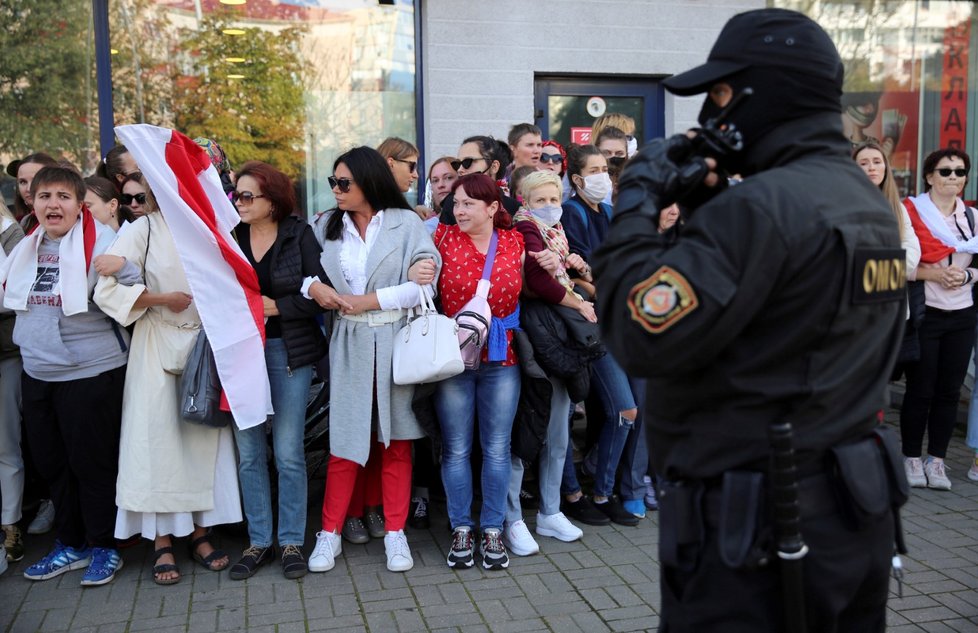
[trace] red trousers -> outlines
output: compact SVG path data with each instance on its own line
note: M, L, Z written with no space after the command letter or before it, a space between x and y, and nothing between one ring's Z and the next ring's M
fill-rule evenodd
M362 516L364 504L369 506L380 505L374 494L379 487L371 484L378 482L384 509L385 525L388 531L404 530L410 505L412 466L411 440L392 440L387 448L380 442L373 443L366 467L349 460L331 456L328 463L322 518L322 530L328 532L339 533L347 516ZM356 495L359 487L360 491L359 502ZM359 478L360 471L364 471L364 476Z

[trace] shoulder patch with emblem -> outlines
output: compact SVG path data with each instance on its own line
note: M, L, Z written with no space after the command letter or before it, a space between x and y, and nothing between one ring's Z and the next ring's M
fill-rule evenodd
M906 257L905 250L901 248L856 248L853 259L853 287L851 304L868 304L903 300L906 292Z
M652 334L661 334L698 307L699 301L692 287L682 274L668 266L662 266L649 277L635 285L630 291L627 302L632 319Z

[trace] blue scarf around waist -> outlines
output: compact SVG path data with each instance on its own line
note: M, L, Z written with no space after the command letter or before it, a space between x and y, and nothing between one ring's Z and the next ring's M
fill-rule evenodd
M509 330L519 330L519 323L520 309L518 304L516 308L510 315L501 318L492 316L487 340L488 350L488 362L501 362L506 360L508 355L508 339L506 333Z

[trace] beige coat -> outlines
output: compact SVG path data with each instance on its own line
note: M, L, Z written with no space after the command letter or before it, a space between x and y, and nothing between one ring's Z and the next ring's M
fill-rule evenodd
M101 277L95 288L94 300L105 313L125 326L135 323L124 391L119 469L116 502L120 509L137 512L190 512L212 509L214 497L213 489L219 430L186 423L180 418L178 404L178 379L200 328L200 318L193 303L183 312L175 313L164 307L134 309L133 305L145 289L155 293L191 292L171 234L161 213L154 213L138 219L122 233L106 253L124 257L141 271L146 285L123 286L113 277Z

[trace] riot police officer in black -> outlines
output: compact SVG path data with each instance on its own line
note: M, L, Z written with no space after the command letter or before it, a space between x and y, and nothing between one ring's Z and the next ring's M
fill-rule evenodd
M595 259L599 318L606 344L629 374L649 378L645 419L653 467L660 476L660 552L663 631L860 631L884 631L890 565L899 544L898 508L906 499L906 483L894 434L877 424L905 318L905 273L897 226L884 199L850 160L840 120L843 66L829 35L801 13L768 8L735 16L724 27L705 64L663 82L677 95L708 94L699 120L704 129L647 144L622 173L612 230ZM679 200L686 219L680 234L657 232L658 211ZM728 188L726 173L740 173L744 181Z

